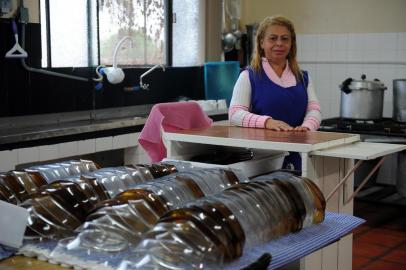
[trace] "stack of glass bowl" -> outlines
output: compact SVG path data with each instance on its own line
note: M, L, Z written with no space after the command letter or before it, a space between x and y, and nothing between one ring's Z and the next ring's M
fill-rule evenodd
M57 261L62 261L71 253L76 254L81 251L87 254L102 252L108 253L122 251L137 245L148 230L154 227L159 219L171 210L179 208L190 202L211 194L217 194L228 188L249 179L245 178L239 179L232 171L228 170L215 168L202 170L198 169L175 173L157 180L144 183L117 195L112 199L99 202L88 216L86 222L77 229L78 236L61 240L52 254L52 258Z
M41 186L36 193L30 194L19 206L26 208L29 214L28 226L25 235L26 238L61 238L73 235L74 230L86 220L87 216L98 202L109 199L128 188L153 179L152 169L157 174L163 175L173 173L177 169L171 165L167 165L153 164L155 165L135 166L131 167L125 166L114 168L105 168L90 172L88 171L81 175L69 176L62 180L52 180L51 183ZM42 171L42 167L49 168L49 166L43 166L37 171ZM48 176L51 175L47 169Z
M100 168L96 163L90 160L70 160L56 163L40 165L30 167L24 170L33 175L40 177L46 181L46 183L51 183L56 180L64 179L70 176L79 175L91 172L96 170Z
M242 255L243 249L251 247L262 242L268 241L282 235L300 230L305 227L324 221L325 201L321 192L315 184L306 178L297 177L289 173L275 173L253 179L251 182L235 185L219 194L205 197L190 203L184 208L175 209L164 214L150 231L146 233L144 240L139 245L121 264L120 269L185 269L220 268L223 262L228 262Z
M85 160L72 160L68 161L31 167L21 171L15 170L0 174L0 199L15 204L20 204L34 194L40 192L40 188L45 185L54 181L62 179L71 176L78 175L82 173L88 173L92 171L97 170L98 166L93 161Z

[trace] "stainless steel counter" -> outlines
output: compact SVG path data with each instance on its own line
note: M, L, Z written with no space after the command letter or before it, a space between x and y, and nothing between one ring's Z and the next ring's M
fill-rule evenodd
M17 117L0 118L0 145L33 141L43 139L48 139L58 137L118 129L136 127L140 127L140 131L146 121L153 104L142 105L90 111L84 111L52 114L36 115ZM228 114L226 110L215 111L207 112L209 116Z
M145 122L152 106L148 104L139 106L124 107L109 109L61 113L53 114L35 115L16 117L0 118L0 145L24 142L57 137L87 133L137 126L142 126Z
M58 124L54 124L12 128L0 130L0 144L14 143L28 141L57 137L71 135L115 129L136 126L143 126L147 118L136 117L128 119L81 120L83 121L66 122Z

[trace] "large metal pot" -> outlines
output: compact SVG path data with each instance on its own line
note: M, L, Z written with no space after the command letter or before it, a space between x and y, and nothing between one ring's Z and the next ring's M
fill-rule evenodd
M343 118L365 120L377 120L382 118L383 112L383 108L384 92L387 88L384 84L377 79L370 81L366 80L366 76L362 75L360 80L356 80L349 78L340 85L341 93L340 116Z
M393 80L393 118L395 121L402 122L406 122L406 79L395 79L397 80Z

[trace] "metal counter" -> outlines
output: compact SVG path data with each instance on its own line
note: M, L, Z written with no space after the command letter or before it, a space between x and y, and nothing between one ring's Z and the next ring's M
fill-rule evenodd
M97 137L97 133L108 132L114 135L126 133L130 129L134 132L139 132L145 123L151 109L154 104L145 104L147 105L132 106L98 110L61 113L53 114L35 115L14 117L0 118L0 148L7 149L19 148L18 145L30 143L29 145L46 144L47 140L59 138L63 141L75 140L75 136L86 134L90 137ZM225 110L207 112L210 117L227 116L227 111ZM225 117L214 120L224 120Z

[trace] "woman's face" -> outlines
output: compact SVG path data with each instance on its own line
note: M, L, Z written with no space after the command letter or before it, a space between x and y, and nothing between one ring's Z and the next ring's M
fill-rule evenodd
M264 52L265 56L269 61L277 63L281 62L286 60L291 48L292 42L291 34L289 30L285 26L275 25L271 25L266 31L263 39L260 45Z

